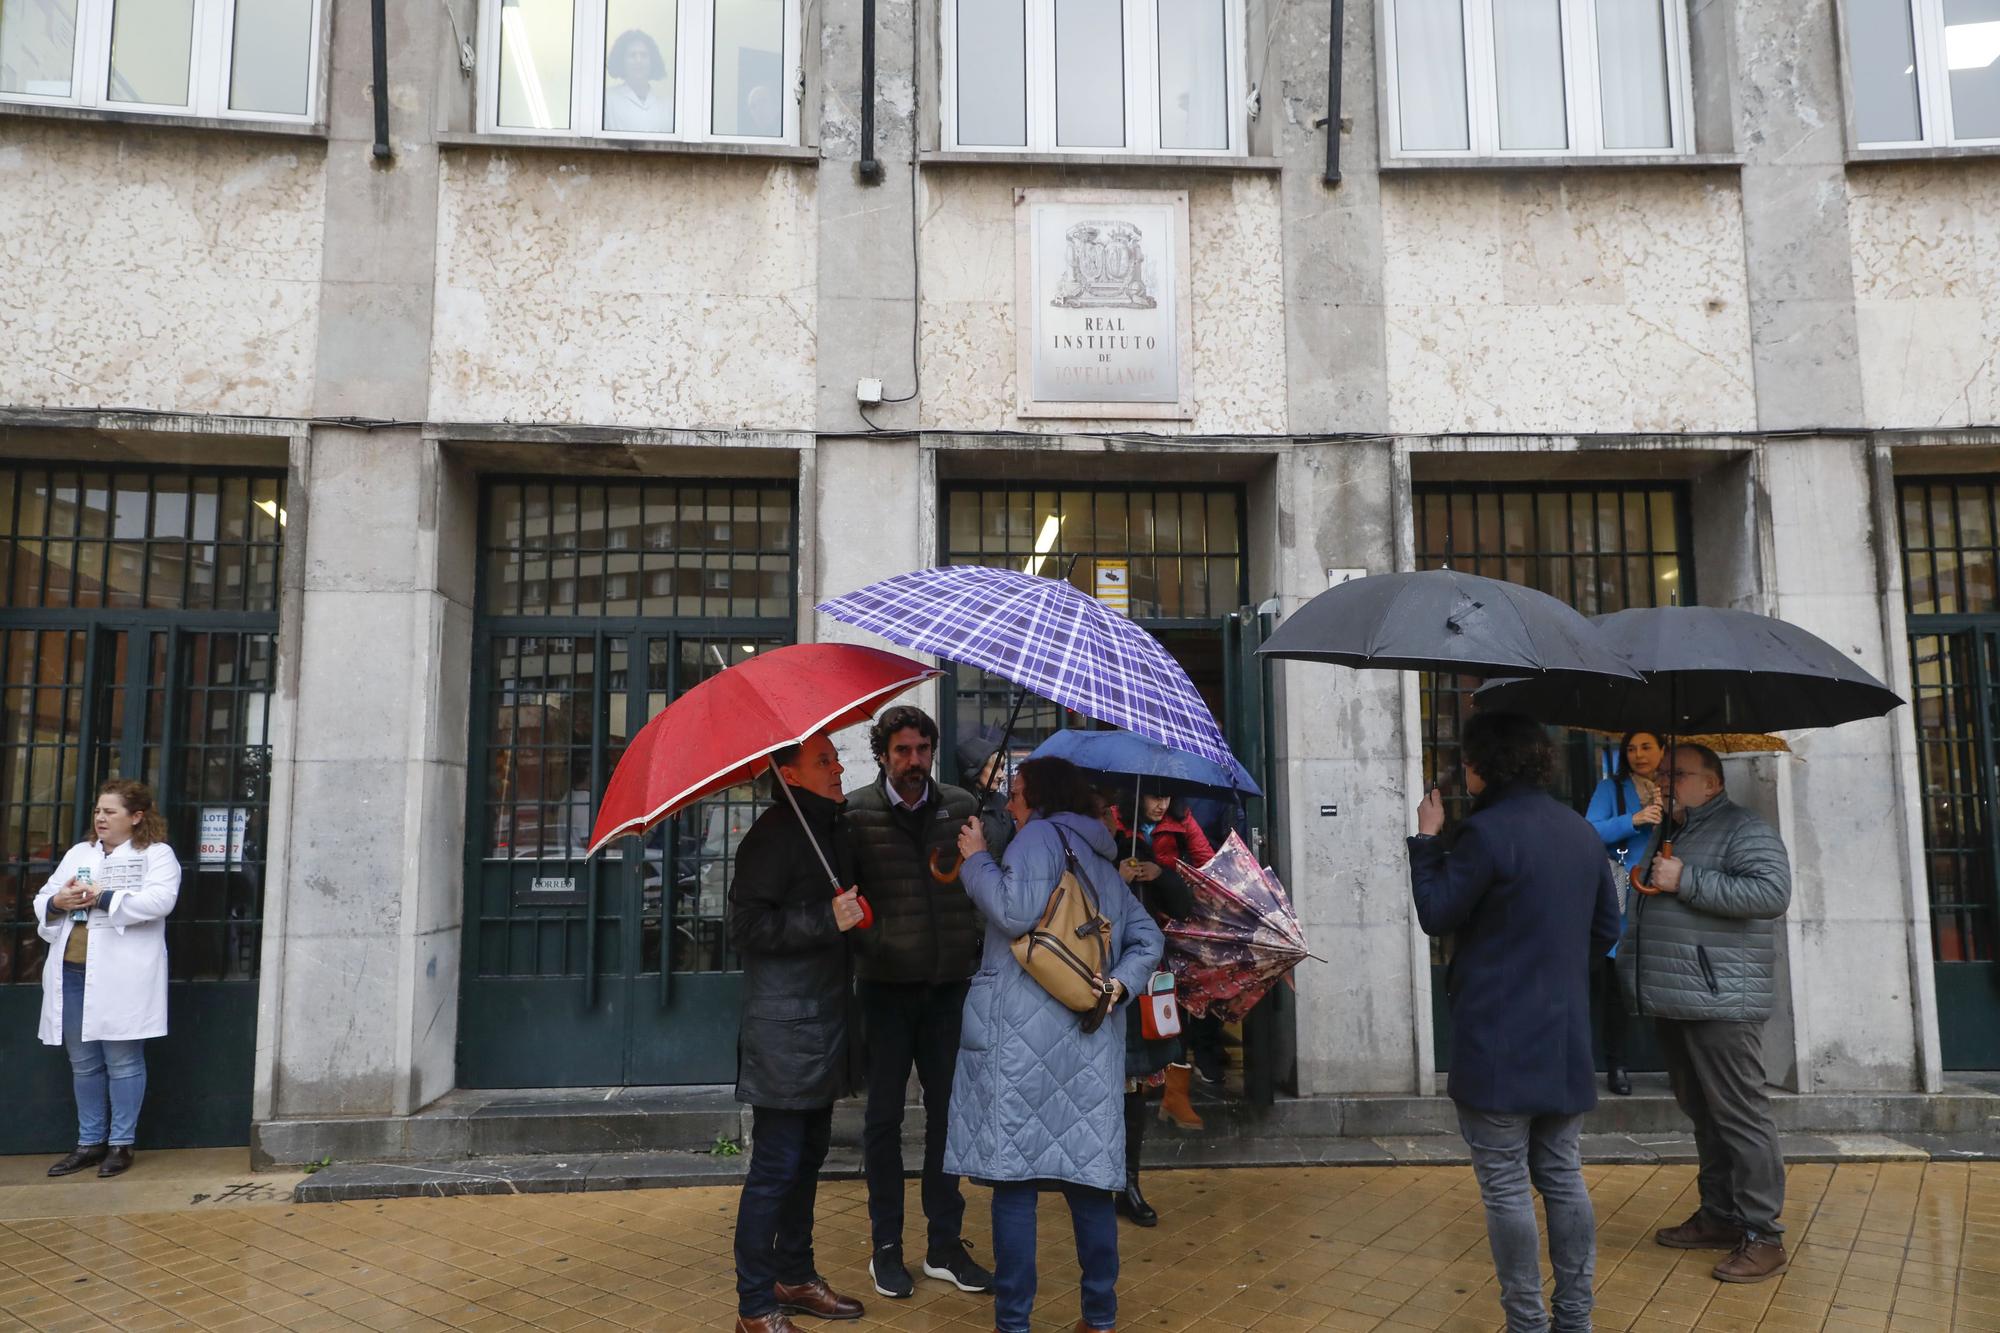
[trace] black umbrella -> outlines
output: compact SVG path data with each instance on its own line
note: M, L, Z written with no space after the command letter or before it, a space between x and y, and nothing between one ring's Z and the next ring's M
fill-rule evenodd
M1604 642L1640 671L1644 678L1497 679L1478 690L1474 701L1479 708L1521 712L1547 723L1614 731L1646 730L1662 736L1712 732L1763 732L1832 726L1888 713L1905 702L1838 649L1801 628L1771 617L1718 607L1633 608L1594 618Z
M1258 651L1279 658L1330 662L1351 667L1412 670L1485 677L1576 673L1639 682L1638 673L1604 643L1587 619L1559 600L1521 585L1451 570L1377 574L1348 582L1321 593L1288 617Z
M1547 723L1616 731L1646 730L1667 738L1701 732L1760 732L1831 726L1886 714L1905 702L1832 645L1788 622L1744 611L1712 607L1632 608L1593 619L1606 641L1645 676L1639 681L1575 678L1559 681L1528 678L1492 681L1474 694L1477 708L1521 712ZM1672 826L1673 782L1662 784L1666 798L1665 829ZM1643 893L1654 893L1635 866L1631 883ZM1672 840L1665 840L1660 852L1672 855Z

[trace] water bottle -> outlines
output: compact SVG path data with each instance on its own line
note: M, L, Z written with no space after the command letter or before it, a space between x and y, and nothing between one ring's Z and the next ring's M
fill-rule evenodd
M87 923L89 916L89 908L72 908L69 914L69 920L80 925ZM93 886L93 874L89 868L85 867L78 870L74 876L78 884L85 887Z

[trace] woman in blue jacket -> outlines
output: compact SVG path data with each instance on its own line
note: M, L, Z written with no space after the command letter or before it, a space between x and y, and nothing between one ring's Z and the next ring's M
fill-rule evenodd
M1642 860L1652 833L1662 818L1658 784L1654 778L1665 753L1659 737L1648 731L1632 731L1624 736L1617 773L1599 782L1585 814L1611 855L1628 873L1619 880L1621 919L1629 894L1629 871ZM1626 1013L1616 974L1614 949L1593 964L1591 995L1594 1020L1602 1034L1608 1088L1617 1095L1630 1095L1631 1085L1625 1062Z

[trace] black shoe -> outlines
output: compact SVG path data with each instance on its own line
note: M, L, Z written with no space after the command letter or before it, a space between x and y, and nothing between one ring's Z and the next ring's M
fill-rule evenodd
M1613 1066L1607 1074L1607 1084L1611 1092L1620 1096L1629 1096L1632 1092L1632 1084L1627 1070L1621 1066Z
M1226 1078L1226 1067L1223 1058L1219 1052L1195 1054L1192 1061L1196 1075L1205 1084L1213 1086L1222 1084Z
M107 1178L119 1175L131 1167L133 1160L133 1151L129 1145L117 1145L109 1148L107 1155L97 1171L98 1178Z
M992 1273L974 1261L969 1254L970 1245L961 1239L947 1249L931 1248L923 1265L923 1272L928 1277L950 1281L961 1291L975 1293L990 1292L994 1281Z
M49 1167L47 1173L48 1177L60 1177L69 1175L105 1160L109 1150L105 1144L78 1147L65 1157Z
M1155 1227L1158 1222L1157 1212L1148 1203L1143 1196L1137 1174L1127 1175L1124 1188L1115 1195L1115 1209L1118 1215L1123 1216L1142 1227Z
M915 1293L914 1282L904 1263L900 1245L884 1245L876 1249L871 1258L869 1268L876 1293L891 1299L907 1299Z

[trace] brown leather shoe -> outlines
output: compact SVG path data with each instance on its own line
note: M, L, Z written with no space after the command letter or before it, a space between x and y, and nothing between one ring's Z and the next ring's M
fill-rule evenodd
M1100 1328L1090 1325L1085 1320L1080 1320L1074 1333L1116 1333L1114 1328Z
M860 1301L834 1293L823 1279L816 1277L809 1282L798 1284L776 1283L773 1290L782 1312L787 1315L802 1315L831 1320L852 1320L861 1318L865 1309Z
M1780 1242L1755 1238L1746 1234L1732 1253L1712 1270L1712 1275L1721 1282L1747 1284L1760 1283L1785 1272L1788 1267L1788 1255Z
M1680 1249L1710 1249L1735 1250L1744 1240L1741 1230L1714 1218L1703 1209L1698 1209L1687 1221L1677 1226L1659 1230L1655 1234L1656 1242L1661 1246Z
M755 1318L738 1317L734 1326L734 1333L803 1333L784 1313L780 1312L769 1315Z

